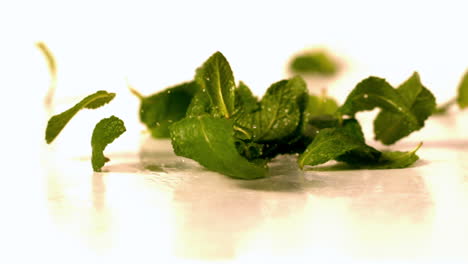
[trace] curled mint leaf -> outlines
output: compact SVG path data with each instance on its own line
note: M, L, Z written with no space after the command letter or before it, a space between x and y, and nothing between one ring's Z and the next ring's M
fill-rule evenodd
M192 81L171 87L150 96L141 98L140 113L139 111L140 119L148 128L151 132L151 135L155 138L169 138L169 131L168 127L173 123L185 117L188 108L194 96L198 89L196 82Z
M405 137L414 131L421 129L424 125L426 119L434 112L436 105L435 98L429 90L421 84L419 75L415 72L411 77L396 89L396 91L401 97L404 103L418 123L408 125L407 117L401 114L384 109L379 113L374 122L374 127L375 139L380 141L385 144L389 145L394 143L400 139Z
M394 88L383 79L371 76L357 84L357 85L348 96L344 104L339 109L340 113L346 115L353 116L358 112L371 110L377 107L400 114L407 118L412 124L416 124L417 122L415 118L407 107L403 98L398 94Z
M100 172L105 163L110 160L104 156L103 152L107 145L111 143L122 134L126 131L123 121L117 117L111 115L111 117L103 119L97 123L93 131L91 142L92 148L92 155L91 159L93 170L97 172Z
M210 99L212 108L211 111L214 116L221 117L230 118L235 110L235 82L231 68L227 60L221 52L215 52L198 70L195 78L202 91L206 91Z
M193 159L208 169L214 171L227 175L234 178L247 179L253 179L265 177L267 173L267 168L264 161L251 162L239 154L233 136L233 121L228 119L212 117L208 115L203 115L195 117L188 117L175 123L169 128L171 136L171 140L174 151L177 155Z
M61 113L50 118L47 125L45 137L47 143L50 144L58 135L75 114L84 108L93 109L100 107L109 102L115 97L115 93L109 93L105 91L99 91L95 93L88 96L71 108Z
M385 144L391 144L417 130L421 129L424 125L425 120L435 111L435 99L431 92L421 84L418 73L414 73L410 78L397 89L395 89L383 79L376 77L370 77L360 82L348 96L345 102L339 109L339 113L346 115L353 116L360 111L372 110L376 107L380 108L381 112L374 122L374 130L376 138Z
M458 91L457 102L460 108L463 109L467 107L468 107L468 71L466 71L460 82L459 86L458 87Z

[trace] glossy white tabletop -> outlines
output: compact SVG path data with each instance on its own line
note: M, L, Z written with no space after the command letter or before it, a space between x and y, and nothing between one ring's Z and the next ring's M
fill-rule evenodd
M251 181L236 180L206 170L194 162L174 155L169 140L144 140L140 151L108 154L111 160L101 173L93 173L87 156L70 158L49 149L44 152L45 205L47 213L47 232L56 236L54 245L73 255L72 260L113 261L125 263L154 263L162 261L196 262L215 261L231 263L283 263L287 261L308 263L319 260L323 263L468 263L468 166L467 141L460 138L435 138L426 141L418 153L421 159L410 168L395 170L298 170L294 156L281 156L270 164L270 177ZM457 124L466 119L466 114L460 112L453 117L434 117L427 124L433 131L461 129ZM410 139L430 137L422 132L391 148L402 150L412 149L417 143ZM447 125L448 120L455 118L457 122Z

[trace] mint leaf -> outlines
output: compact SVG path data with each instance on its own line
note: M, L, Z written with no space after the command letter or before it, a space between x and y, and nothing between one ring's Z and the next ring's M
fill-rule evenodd
M235 90L235 115L237 115L241 113L239 112L248 113L259 109L258 101L257 97L254 96L250 89L246 84L241 81Z
M361 155L360 158L372 159L367 162L377 159L379 155L378 151L373 149L365 144L363 135L359 123L354 119L350 119L343 122L343 126L334 128L326 128L321 130L310 145L307 148L298 158L298 165L302 168L306 165L318 165L334 159L340 159L349 160L355 150L354 157L360 153L366 153L370 155Z
M404 168L408 167L418 160L420 158L416 154L417 150L422 146L421 142L414 150L405 152L399 151L384 151L377 162L364 164L362 163L358 164L354 164L355 167L362 169L393 169Z
M358 112L371 110L377 107L393 112L401 114L413 123L417 123L415 119L405 103L405 100L398 94L394 88L383 79L371 76L357 84L357 85L348 96L344 104L339 109L340 112L345 115L353 116Z
M320 95L309 95L304 113L306 120L308 120L313 117L318 116L327 115L331 115L335 114L338 109L339 108L337 102L332 98L325 95L327 94L324 94Z
M463 109L467 107L468 107L468 71L466 71L458 87L458 93L457 102L460 108Z
M188 117L170 126L171 141L174 151L177 155L193 159L208 169L236 178L245 179L253 179L265 177L267 172L267 168L263 161L259 161L256 163L250 162L239 154L236 148L233 136L233 121L228 119L216 118L206 115L195 117Z
M58 135L63 129L66 125L77 112L84 108L93 109L100 107L109 102L115 97L115 93L109 93L105 91L99 91L95 93L88 96L71 108L61 113L50 118L47 125L45 137L47 143L50 144Z
M202 91L206 91L209 97L212 107L211 111L213 115L218 117L222 116L228 118L233 114L235 106L235 84L232 71L228 62L221 52L215 52L198 70L195 78Z
M300 74L311 74L332 75L336 73L338 69L338 65L336 63L329 55L322 51L317 51L313 52L308 52L295 56L292 60L290 65L290 69L293 73Z
M419 130L424 124L425 119L434 111L435 105L435 100L430 91L423 87L419 80L419 77L416 72L413 76L398 89L395 89L383 79L376 77L370 77L360 82L348 96L345 102L338 110L341 114L354 116L356 112L368 110L378 107L385 113L375 123L374 130L376 134L376 138L380 140L385 144L391 144L414 131ZM399 121L398 131L393 130L386 132L389 122L396 122ZM391 134L395 131L395 135Z
M397 92L401 97L406 106L417 121L417 124L408 126L406 117L398 113L393 112L383 109L378 115L374 122L374 127L375 139L380 141L387 145L392 144L402 138L407 136L414 131L421 129L424 125L426 119L434 112L436 105L435 99L431 92L421 84L419 75L415 72L411 77L396 89Z
M124 124L124 122L117 117L111 115L111 117L103 119L97 123L93 131L91 142L92 148L92 156L91 158L93 170L97 172L100 172L105 163L109 161L109 159L103 155L104 149L117 138L126 131Z
M180 84L166 89L150 96L142 98L140 108L140 119L148 128L154 138L169 138L169 131L168 127L173 123L185 117L188 108L194 95L199 88L195 81Z
M295 77L289 80L283 80L271 85L262 99L258 110L250 113L241 114L236 121L236 127L240 127L249 133L250 139L256 142L263 142L277 140L290 136L297 128L301 120L301 111L303 110L304 100L307 94L306 85L303 79L299 77Z

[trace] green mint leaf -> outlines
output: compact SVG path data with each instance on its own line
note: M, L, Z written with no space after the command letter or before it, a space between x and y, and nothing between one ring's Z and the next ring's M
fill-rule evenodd
M256 142L261 142L278 140L290 136L297 128L301 120L301 114L304 107L304 100L307 93L305 82L301 77L295 77L289 80L285 80L275 83L267 90L260 103L260 108L255 112L241 114L237 119L235 125L248 132L251 137L250 139Z
M189 105L186 113L186 117L195 117L208 114L209 115L210 115L211 105L207 92L202 90L200 90L196 92Z
M91 142L92 148L92 155L91 159L93 170L97 172L100 172L105 163L109 161L109 159L103 155L104 149L117 138L126 131L123 121L117 117L111 115L111 117L103 119L97 123L93 131Z
M332 98L327 96L324 94L320 95L309 95L307 101L306 107L304 111L304 117L308 120L313 117L318 116L327 115L331 115L335 114L338 109L338 105L336 101Z
M342 127L330 128L326 128L321 130L310 145L307 148L298 158L298 165L302 168L306 165L318 165L331 160L337 159L340 157L345 160L349 159L349 156L343 156L355 151L357 153L373 153L373 155L363 155L364 158L378 158L378 151L369 149L371 148L365 144L363 135L359 123L354 119L344 120Z
M377 163L358 164L354 164L356 168L365 169L394 169L405 168L410 166L420 158L416 154L417 150L422 146L421 142L414 150L405 152L399 151L383 151ZM352 163L349 165L353 165Z
M259 106L257 97L254 96L250 89L246 84L241 81L235 90L235 115L238 115L240 111L241 112L248 113L253 111L258 110Z
M168 127L174 122L178 121L185 117L188 108L198 88L197 82L191 81L193 82L188 82L165 89L165 90L147 97L143 97L140 106L140 119L148 128L154 138L169 138L169 131Z
M462 109L468 107L468 71L466 71L458 87L458 93L457 102L460 108Z
M397 93L400 95L406 106L417 121L417 123L415 124L408 125L407 120L408 120L404 115L383 109L378 115L374 122L374 127L375 139L380 141L385 144L389 145L394 143L400 139L407 136L414 131L421 129L424 125L426 119L434 112L436 105L435 98L429 90L423 86L420 80L419 75L415 72L411 77L396 89Z
M170 126L171 140L174 151L177 155L193 159L208 169L214 171L236 178L245 179L253 179L265 177L267 172L266 166L260 161L257 163L250 162L240 155L236 147L233 135L233 121L228 119L216 118L206 115L194 117L189 117L177 122Z
M313 52L308 52L295 56L292 60L290 65L290 69L293 73L300 74L310 74L331 75L335 74L338 70L338 66L336 62L326 53L322 51L317 51Z
M358 83L358 84L348 96L343 105L339 109L340 112L345 115L353 116L358 112L371 110L377 107L393 112L399 113L408 118L411 122L416 123L415 119L405 103L405 100L398 94L394 88L383 79L376 77L370 77Z
M235 111L233 117L234 120L238 120L242 118L242 117L260 109L260 105L258 101L257 97L254 96L249 87L242 82L241 81L235 91ZM252 136L248 129L243 128L235 124L234 126L235 134L235 138L242 140L251 140ZM251 151L246 151L240 150L240 153L248 153ZM243 155L250 160L249 157L253 155ZM259 151L255 151L255 153L261 153L260 149ZM239 146L243 146L245 145L239 143ZM244 147L240 147L241 150ZM258 147L259 145L255 145Z
M109 93L105 91L99 91L95 93L88 96L71 108L61 113L50 118L47 125L45 137L47 143L50 144L58 135L63 129L66 125L77 112L84 108L93 109L100 107L109 102L115 97L115 93Z
M235 84L233 74L227 59L219 52L215 52L198 70L195 78L201 89L207 92L212 106L212 114L217 117L221 117L230 118L234 111L235 107Z

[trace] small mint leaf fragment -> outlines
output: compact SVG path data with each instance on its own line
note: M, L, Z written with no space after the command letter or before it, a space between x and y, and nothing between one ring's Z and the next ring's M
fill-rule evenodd
M107 145L111 143L122 134L126 131L126 129L123 121L117 117L111 115L111 117L103 119L97 123L93 131L91 142L92 148L92 155L91 159L93 170L97 172L100 172L105 163L110 160L104 156L103 152Z
M463 109L467 107L468 107L468 71L466 71L458 87L458 93L457 102L460 108Z
M60 114L55 115L50 118L47 125L45 137L47 143L50 144L58 135L77 112L84 108L95 109L104 105L111 101L115 97L115 93L110 93L101 90L97 92L86 97L74 106Z

